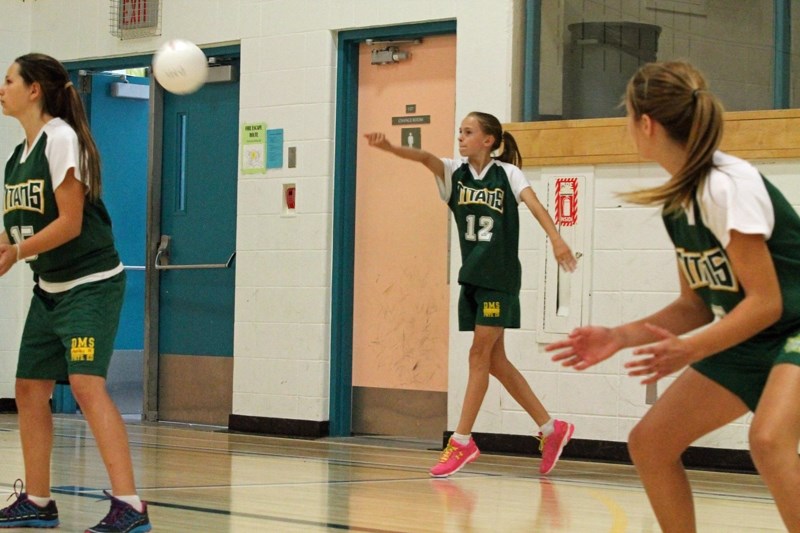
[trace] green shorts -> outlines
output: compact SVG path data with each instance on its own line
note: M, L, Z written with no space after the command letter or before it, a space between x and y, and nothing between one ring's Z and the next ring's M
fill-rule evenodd
M458 305L459 331L474 331L476 325L481 325L508 328L520 328L520 303L518 295L493 290L470 285L462 285Z
M767 340L761 339L744 343L702 360L692 365L694 369L732 392L742 400L751 411L755 411L771 370L776 364L792 364L800 366L800 332L795 332L792 336Z
M63 293L47 293L36 285L23 332L16 374L16 378L66 381L71 374L85 374L106 377L114 345L124 295L126 279L125 271L107 280L83 284Z

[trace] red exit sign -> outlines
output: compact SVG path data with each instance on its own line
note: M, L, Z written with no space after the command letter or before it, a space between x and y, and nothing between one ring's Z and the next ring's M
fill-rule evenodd
M159 0L121 0L119 15L120 13L119 28L123 30L153 27L157 24L157 17L159 5Z

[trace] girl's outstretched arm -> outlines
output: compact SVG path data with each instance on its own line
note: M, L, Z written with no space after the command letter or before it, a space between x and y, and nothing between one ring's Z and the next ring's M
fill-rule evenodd
M577 262L576 258L571 250L559 233L552 219L547 211L539 201L537 196L531 187L526 187L519 196L526 205L547 235L552 245L554 254L560 266L569 272L573 272L577 266Z
M388 141L383 133L368 133L363 136L368 140L369 145L389 152L401 158L421 163L427 167L437 178L442 178L444 173L444 164L439 158L427 151L415 148L402 146L397 146L392 144Z

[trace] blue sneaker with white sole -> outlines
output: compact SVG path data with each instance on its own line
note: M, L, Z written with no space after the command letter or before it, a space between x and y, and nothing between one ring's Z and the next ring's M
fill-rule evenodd
M85 533L145 533L151 531L152 528L149 520L146 503L142 501L143 510L140 512L127 503L113 496L105 490L104 493L111 502L111 508L106 517L93 527L85 530Z
M16 500L10 505L0 510L0 528L54 528L59 526L58 512L55 501L51 499L46 506L41 507L29 500L27 494L22 492L23 486L22 481L18 479L14 484L14 494L11 496L16 496ZM17 492L17 485L19 482L20 488Z

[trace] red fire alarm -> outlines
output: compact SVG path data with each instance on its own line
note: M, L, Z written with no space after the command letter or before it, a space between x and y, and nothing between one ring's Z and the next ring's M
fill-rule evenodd
M287 209L291 210L295 209L296 197L296 186L292 185L285 187L285 201Z

